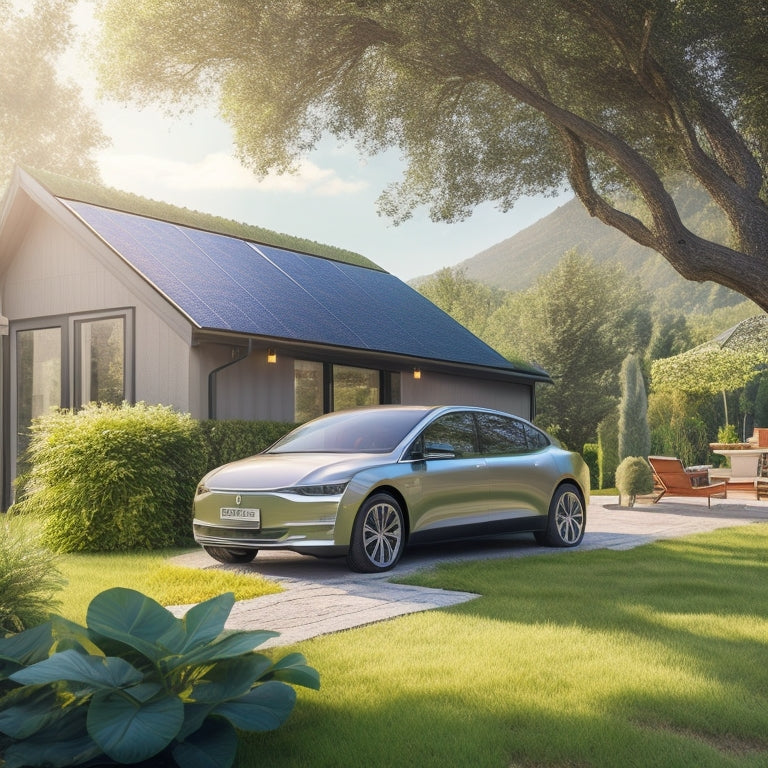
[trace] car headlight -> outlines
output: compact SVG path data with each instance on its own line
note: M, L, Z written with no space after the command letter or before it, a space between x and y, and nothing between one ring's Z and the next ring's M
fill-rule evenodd
M305 496L339 496L343 494L349 482L342 483L315 485L299 486L285 489L286 492Z
M200 496L209 493L209 489L208 488L204 483L201 483L197 486L195 495Z

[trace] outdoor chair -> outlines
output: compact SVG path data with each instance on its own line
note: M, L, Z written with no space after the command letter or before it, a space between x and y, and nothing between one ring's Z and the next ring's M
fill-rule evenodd
M648 458L654 475L654 495L653 502L657 503L663 496L698 497L707 497L708 506L711 506L711 496L721 496L727 499L727 486L725 482L718 482L710 483L702 472L688 472L679 458L673 457L665 457L653 456ZM703 479L703 484L694 484L694 478Z

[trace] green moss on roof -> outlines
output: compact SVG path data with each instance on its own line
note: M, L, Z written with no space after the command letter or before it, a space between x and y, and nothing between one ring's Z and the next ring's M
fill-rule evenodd
M35 169L24 169L42 184L56 197L95 205L181 225L322 257L367 268L384 271L375 263L358 253L290 235L161 202L112 188Z

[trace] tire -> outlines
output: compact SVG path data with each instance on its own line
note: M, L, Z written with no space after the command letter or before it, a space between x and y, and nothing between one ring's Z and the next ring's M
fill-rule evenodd
M208 555L219 562L228 564L247 563L251 562L255 557L258 551L258 549L233 548L214 546L203 546L204 549Z
M405 531L403 514L398 502L388 494L381 493L369 497L363 504L358 512L353 527L347 561L349 568L354 571L364 573L384 572L394 567L400 558L405 544Z
M571 484L564 484L557 489L551 501L549 509L547 528L542 537L537 536L537 541L551 547L573 547L580 544L584 536L586 521L586 512L582 497L577 487Z

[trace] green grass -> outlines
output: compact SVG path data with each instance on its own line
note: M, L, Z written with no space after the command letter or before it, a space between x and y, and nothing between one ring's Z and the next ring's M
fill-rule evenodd
M183 605L200 602L229 590L240 600L281 591L281 586L256 574L252 575L218 570L201 570L173 564L168 559L175 554L182 554L178 551L95 554L73 554L59 555L56 560L57 567L68 584L56 596L62 603L56 612L74 621L84 622L87 608L92 598L101 591L116 586L129 587L142 592L164 605Z
M483 596L463 605L414 615L302 643L297 647L321 673L321 691L299 690L298 704L287 724L276 732L246 736L238 757L238 768L291 766L389 768L396 765L470 768L744 768L768 765L768 525L760 524L652 544L629 551L566 551L541 556L446 565L410 581L428 586L471 591Z

